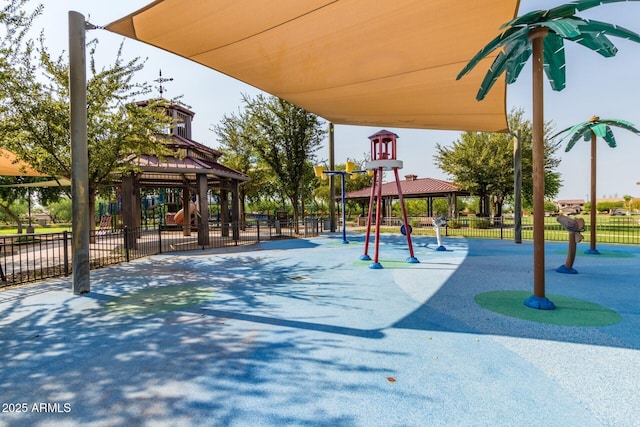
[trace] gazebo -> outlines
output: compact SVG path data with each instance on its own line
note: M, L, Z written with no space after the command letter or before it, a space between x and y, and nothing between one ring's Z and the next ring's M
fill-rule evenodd
M446 198L448 204L447 217L452 219L458 217L457 207L457 196L469 196L469 192L462 190L455 184L445 181L432 178L418 178L417 175L409 174L400 183L401 190L404 198L426 198L427 202L427 210L425 213L427 217L433 217L433 200L436 198ZM391 217L391 206L394 199L398 199L398 193L395 181L382 184L382 200L383 206L382 210L384 217ZM349 200L368 202L371 191L371 187L346 193L345 198Z
M195 113L176 103L171 103L166 110L173 118L175 123L169 134L156 136L163 139L171 154L163 157L152 155L131 156L124 161L135 165L135 171L122 176L116 183L121 185L122 215L122 225L136 229L140 226L141 216L141 188L180 188L183 210L195 199L197 214L194 219L197 227L199 245L209 245L208 225L209 221L208 193L211 188L220 192L220 220L222 233L228 235L229 231L228 224L236 224L232 229L236 239L239 232L237 225L241 219L240 185L249 180L248 176L218 163L220 152L197 142L191 139L191 124ZM185 213L185 219L181 225L185 236L190 235L192 226L190 215ZM142 101L137 104L142 107L148 106L148 101Z

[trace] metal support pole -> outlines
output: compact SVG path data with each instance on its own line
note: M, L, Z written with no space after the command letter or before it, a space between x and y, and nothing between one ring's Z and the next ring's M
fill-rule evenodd
M342 214L343 232L342 230L343 238L343 245L348 243L346 236L346 202L345 195L346 189L345 182L345 178L346 172L340 173L341 179L341 196Z
M366 232L365 239L364 249L364 253L361 257L361 260L371 260L370 255L369 257L368 252L370 237L372 221L373 204L375 195L375 191L377 183L377 172L373 171L371 191L370 192L370 197L367 218Z
M590 155L591 153L590 174L591 183L590 194L591 201L590 216L590 248L586 253L593 254L599 254L596 248L596 232L597 210L596 181L597 159L596 161L597 153L596 135L592 130L591 135L591 147Z
M73 293L78 295L90 292L90 276L89 251L90 229L89 192L88 165L87 123L86 69L85 34L86 22L83 15L77 12L70 11L68 15L69 19L69 68L71 156L72 232L72 248L73 276L72 281Z
M376 226L374 248L375 246L374 255L374 264L379 267L379 261L378 256L379 252L380 230L380 224L382 205L382 182L383 168L379 166L376 170L378 185L377 189L376 212Z
M330 227L330 232L335 232L337 227L336 226L335 197L335 185L333 176L329 176L329 205ZM335 170L335 158L334 135L334 127L333 123L329 123L329 170Z
M514 242L518 244L522 243L522 153L521 130L517 130L513 135L514 137L514 159L513 157L514 165Z
M414 253L411 238L411 227L408 221L406 209L404 202L400 181L399 177L398 168L393 168L395 177L398 195L399 201L401 208L404 226L408 245L410 253L410 258L412 262L417 260L414 255Z

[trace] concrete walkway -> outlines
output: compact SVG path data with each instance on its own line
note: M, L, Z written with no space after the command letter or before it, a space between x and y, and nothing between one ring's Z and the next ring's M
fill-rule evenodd
M637 426L640 401L640 247L600 245L601 255L581 255L587 247L579 245L575 276L555 273L566 257L566 243L546 244L546 293L597 304L619 314L619 322L605 326L569 326L513 317L487 309L476 302L476 296L492 291L532 291L532 244L493 240L443 239L447 251L439 252L434 237L414 237L414 249L420 264L405 264L409 252L402 236L383 235L380 247L381 270L371 270L359 257L363 251L363 235L349 235L350 244L342 244L341 235L311 239L273 241L234 250L200 251L161 255L91 272L92 293L74 297L69 277L0 292L0 426L530 426Z

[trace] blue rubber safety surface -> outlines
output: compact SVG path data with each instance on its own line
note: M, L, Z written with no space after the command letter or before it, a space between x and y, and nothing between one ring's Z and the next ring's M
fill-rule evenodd
M341 234L308 239L271 241L235 250L218 250L165 254L91 272L91 293L75 297L71 291L71 277L0 291L0 426L564 426L637 426L640 400L640 248L636 246L600 245L600 253L625 253L618 257L577 257L574 266L579 274L559 274L554 270L565 262L562 243L546 243L546 293L595 303L619 313L621 321L609 326L585 327L555 325L511 317L482 308L474 299L476 295L499 290L532 291L532 244L495 240L444 238L440 252L434 237L412 237L417 264L406 263L409 253L404 236L381 235L378 260L384 268L375 270L359 259L365 247L363 234L348 235L349 244L342 244Z

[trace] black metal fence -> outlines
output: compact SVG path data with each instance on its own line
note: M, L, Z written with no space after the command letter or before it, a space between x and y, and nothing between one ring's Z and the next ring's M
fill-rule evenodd
M467 216L452 220L448 220L447 225L441 230L442 236L459 236L473 238L508 239L515 239L515 227L514 218L509 216L487 218L471 216ZM640 216L607 216L598 216L596 224L596 240L600 243L608 243L640 245ZM557 221L556 217L551 216L544 219L545 227L545 241L567 241L568 233ZM414 234L435 235L432 217L410 217L408 219ZM533 216L522 217L521 238L524 240L533 240ZM399 232L403 220L398 217L385 217L380 219L383 227L388 231ZM590 217L585 216L585 229L582 233L585 242L589 242L591 230ZM364 230L366 218L359 217L356 223L359 230Z
M193 228L186 231L181 228L127 228L111 230L94 230L90 236L90 268L95 269L161 253L216 248L233 247L252 244L269 239L314 236L319 233L319 220L308 218L296 225L292 220L270 222L261 220L249 221L240 224L234 223L223 225L209 224L205 238L199 238L198 230ZM69 275L72 271L72 233L66 231L58 233L21 234L0 236L0 287L4 287L51 278Z
M492 218L463 217L459 219L448 221L444 234L448 236L456 236L510 239L515 239L515 229L514 218L504 217ZM595 231L597 243L608 243L640 245L640 217L608 217L597 218ZM568 233L554 217L545 217L545 240L552 241L564 241L568 239ZM524 217L522 223L521 236L523 240L533 240L533 217ZM585 217L585 228L582 233L585 242L590 242L591 226L589 217Z
M146 228L103 230L95 230L90 237L90 268L95 269L161 253L241 246L278 238L305 237L315 236L329 228L328 219L307 218L296 225L292 220L255 220L237 224L209 224L205 239L199 239L197 229L184 230L180 228ZM73 264L72 259L71 232L59 232L0 236L0 288L50 278L71 275ZM461 236L475 238L514 239L514 219L509 217L495 218L463 217L449 221L442 234L446 236ZM596 228L596 238L599 243L611 243L640 245L640 217L610 217L599 219ZM545 241L565 241L569 236L554 217L545 218ZM431 218L410 218L414 234L434 234ZM522 223L522 240L533 239L532 217L524 217ZM385 218L385 226L394 227L402 222L398 218ZM589 218L585 218L587 222L583 235L587 243L590 238Z

